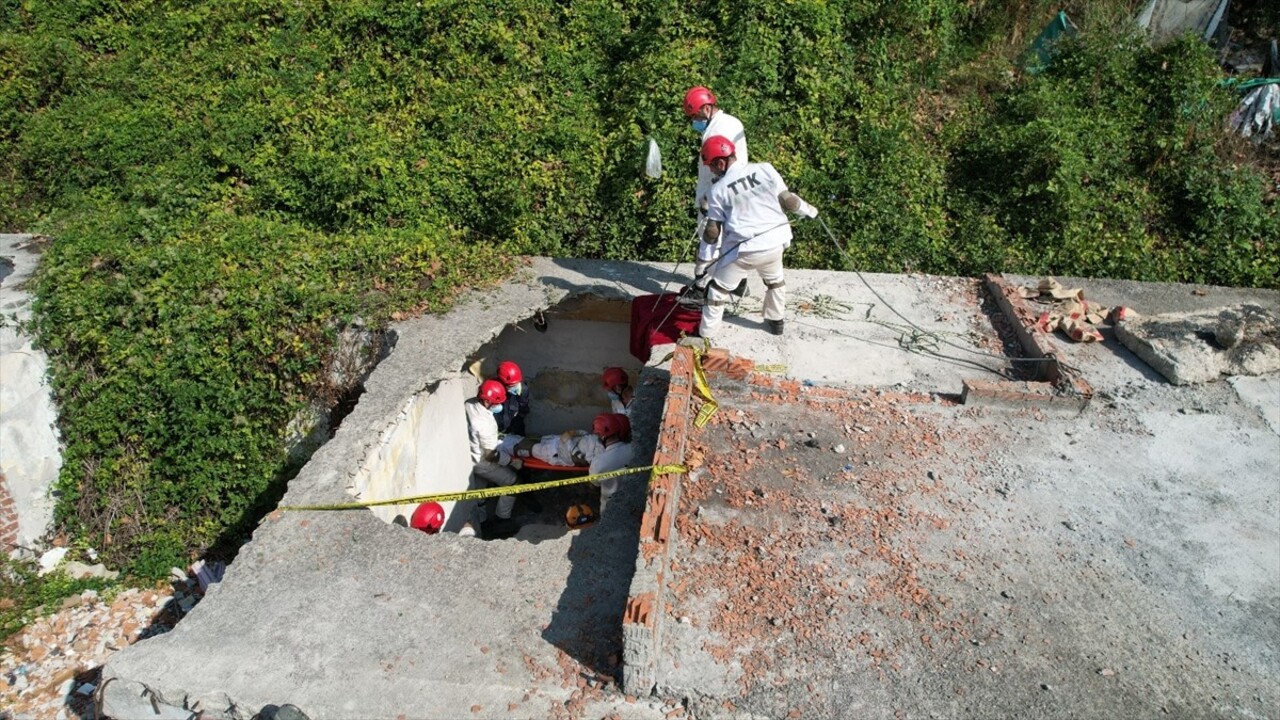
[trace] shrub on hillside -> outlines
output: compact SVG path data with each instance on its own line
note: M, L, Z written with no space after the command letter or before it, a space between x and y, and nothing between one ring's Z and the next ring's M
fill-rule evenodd
M1234 98L1220 84L1211 51L1191 37L1153 50L1129 34L1100 29L1076 41L1063 43L1053 63L1043 73L1029 78L996 101L989 124L977 126L958 144L950 205L957 222L959 247L974 247L990 241L975 233L995 233L1011 247L1011 271L1274 287L1278 285L1280 214L1265 199L1263 177L1253 168L1225 163L1220 150L1232 142L1221 126Z
M1006 270L1276 285L1275 212L1251 169L1226 162L1215 120L1223 101L1208 52L1188 43L1154 54L1128 38L1091 33L1038 77L1006 79L1001 53L1049 17L1046 3L848 0L829 2L581 2L466 0L445 4L365 0L331 4L95 2L6 3L0 27L0 165L0 225L54 236L36 283L36 329L51 357L66 446L58 520L137 572L156 575L217 543L233 549L278 495L290 469L280 444L290 417L309 400L332 395L324 380L334 335L348 321L378 327L395 313L443 309L460 288L494 281L510 269L509 253L675 261L692 247L697 139L678 110L684 88L706 82L746 124L753 159L772 162L795 190L818 206L845 253L813 222L797 223L790 266L946 273ZM649 135L662 145L667 173L656 181L640 172Z

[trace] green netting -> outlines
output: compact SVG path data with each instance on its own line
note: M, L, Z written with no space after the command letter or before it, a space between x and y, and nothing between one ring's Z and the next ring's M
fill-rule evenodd
M1027 71L1034 74L1043 70L1051 61L1055 45L1061 38L1075 35L1079 30L1070 20L1064 11L1060 11L1043 29L1024 56L1024 66Z

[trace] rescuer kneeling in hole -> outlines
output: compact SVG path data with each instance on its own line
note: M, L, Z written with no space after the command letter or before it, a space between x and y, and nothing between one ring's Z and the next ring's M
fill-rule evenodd
M610 402L613 412L629 416L630 409L634 396L634 390L630 384L628 374L620 367L608 367L603 371L602 383Z
M497 450L500 441L496 416L502 413L507 394L503 384L496 380L486 380L480 386L476 396L465 401L465 413L468 425L471 457L474 465L472 474L482 482L502 486L515 484L517 477L516 471L523 463L518 459ZM505 537L513 534L517 528L511 518L516 498L512 495L503 495L498 498L495 512L496 518L486 523L483 510L477 504L478 514L476 525L483 524L485 538Z
M503 384L507 397L503 404L503 411L497 417L500 433L522 436L526 435L526 419L530 413L531 393L523 378L523 374L518 364L511 361L503 361L497 365L497 379Z
M591 461L589 472L592 476L625 468L632 462L633 456L631 442L631 425L627 416L619 413L598 414L593 421L593 432L604 446L604 450ZM614 477L595 482L601 491L599 516L603 518L608 500L616 491L621 477Z

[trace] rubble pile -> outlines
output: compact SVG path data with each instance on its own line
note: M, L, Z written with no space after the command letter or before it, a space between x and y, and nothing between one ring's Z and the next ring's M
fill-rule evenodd
M965 503L949 486L973 480L968 469L947 464L948 448L962 444L970 456L982 445L945 422L946 413L930 412L930 406L949 403L930 395L871 390L849 391L818 387L790 380L772 381L756 375L747 384L718 379L714 384L721 408L704 431L690 435L689 470L677 522L682 561L667 579L669 621L709 630L703 649L722 666L738 668L739 701L758 695L785 692L795 703L776 706L788 717L812 716L826 706L821 679L800 674L816 657L842 664L861 659L868 671L885 677L904 671L924 653L946 653L947 646L967 645L975 635L975 621L929 587L923 571L957 577L964 571L964 553L938 553L933 536L948 528ZM734 699L721 699L722 710L734 711ZM904 636L916 647L902 647Z
M106 598L91 590L65 600L60 609L29 624L21 631L5 641L5 652L0 657L0 718L22 718L60 720L71 718L90 720L96 717L95 693L98 689L101 668L113 653L140 640L167 632L201 599L204 582L175 568L171 581L152 588L130 588Z

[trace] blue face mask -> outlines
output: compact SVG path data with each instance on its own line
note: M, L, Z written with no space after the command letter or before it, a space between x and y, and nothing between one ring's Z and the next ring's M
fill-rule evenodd
M704 132L708 125L708 121L704 119L700 119L691 121L691 126L695 132L700 134Z
M489 407L490 411L496 415L502 413L503 409L503 404L496 404Z
M518 396L522 395L523 385L522 383L517 383L517 384L507 387L508 394L513 394Z

